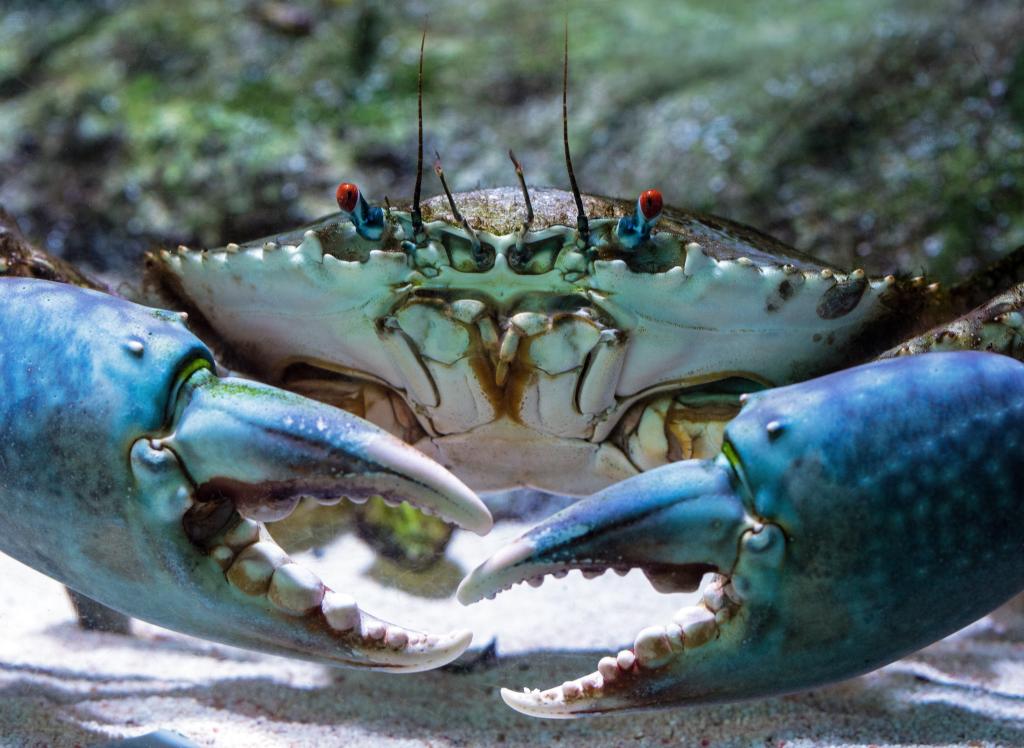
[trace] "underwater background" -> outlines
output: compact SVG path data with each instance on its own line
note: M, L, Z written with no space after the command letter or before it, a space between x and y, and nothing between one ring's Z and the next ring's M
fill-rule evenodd
M159 246L215 246L252 239L333 211L336 183L354 181L373 200L408 198L415 178L417 53L426 23L424 106L427 157L439 150L455 190L516 183L506 150L514 149L532 186L568 187L561 142L562 32L567 7L570 33L570 131L576 173L583 191L627 198L654 186L668 202L745 222L841 267L919 274L950 283L1024 244L1024 6L1017 0L731 0L552 2L354 0L30 1L0 0L0 202L30 239L109 281L137 282L144 252ZM636 575L585 583L574 577L465 611L448 597L463 573L488 552L457 535L445 561L422 573L390 564L349 534L321 560L333 581L348 567L370 609L423 608L409 617L442 629L458 622L478 631L478 651L497 633L502 660L404 679L340 671L248 653L136 624L136 639L78 631L60 586L0 555L0 746L97 744L163 727L177 730L202 745L601 746L1024 745L1024 615L1017 608L872 675L817 692L751 703L561 724L531 721L503 707L496 686L555 681L589 667L607 644L573 628L580 621L623 641L651 616L672 608ZM492 548L560 505L532 494L498 502ZM636 586L645 594L613 625L604 620L611 601L627 599ZM427 167L424 194L441 190Z
M567 186L560 135L562 3L438 0L426 2L203 0L177 4L156 1L0 1L0 200L32 239L98 270L130 273L142 251L160 245L216 246L255 238L333 210L333 187L342 180L357 182L372 199L409 197L415 170L416 70L419 36L426 22L425 107L426 154L439 150L455 190L515 183L505 151L515 149L533 186ZM1024 8L1013 0L758 0L688 0L684 2L570 2L570 131L582 190L625 198L657 186L669 204L709 211L752 225L829 261L878 273L902 270L950 281L1024 242ZM425 194L440 190L428 167Z

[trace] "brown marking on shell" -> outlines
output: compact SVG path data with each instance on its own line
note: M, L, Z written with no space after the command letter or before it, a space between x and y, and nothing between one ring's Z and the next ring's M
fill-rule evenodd
M787 300L793 297L796 290L792 282L787 279L783 279L778 286L766 299L765 310L768 314L780 310Z
M846 315L856 308L868 287L867 279L861 278L859 279L849 279L836 284L824 293L817 307L817 314L820 318L828 320L837 319Z

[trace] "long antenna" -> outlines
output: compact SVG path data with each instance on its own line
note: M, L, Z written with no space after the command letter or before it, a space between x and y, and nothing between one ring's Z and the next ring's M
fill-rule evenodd
M507 152L514 166L525 202L526 210L526 215L522 223L516 239L516 243L509 257L511 263L515 268L524 264L526 260L524 246L525 237L534 218L534 213L522 166L511 149Z
M509 157L512 162L524 197L527 213L522 230L524 234L527 231L534 218L533 206L526 183L522 166L510 148L508 152Z
M416 175L411 216L414 239L418 241L422 234L423 226L420 204L423 164L423 71L425 40L427 32L427 26L425 20L422 34L419 55L419 61L417 90L418 104L418 150Z
M452 213L455 220L459 222L470 236L474 256L478 260L482 257L481 246L479 238L466 219L457 208L453 195L447 183L444 172L439 152L435 151L435 159L433 167L436 175L441 183Z
M463 216L457 208L455 201L447 183L444 173L439 152L435 151L435 159L433 167L436 175L441 183L443 189L455 220L460 223L464 222Z
M563 137L566 165L574 198L577 208L577 226L579 235L585 246L589 246L589 224L575 177L571 160L568 131L568 116L567 99L568 77L568 12L566 12L564 30L563 90L562 103Z

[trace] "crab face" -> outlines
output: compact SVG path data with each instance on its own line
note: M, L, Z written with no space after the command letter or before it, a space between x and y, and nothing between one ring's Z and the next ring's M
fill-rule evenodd
M799 380L854 359L867 330L892 316L898 302L923 290L887 277L869 280L862 271L841 273L752 230L724 220L667 209L649 191L636 203L585 196L591 226L587 243L580 240L571 192L533 190L534 219L527 229L521 193L511 187L457 194L458 216L441 196L422 203L423 233L417 237L410 212L370 208L351 184L337 196L344 212L270 239L208 251L161 252L150 259L157 278L189 308L198 311L236 363L256 374L354 410L414 443L480 491L526 485L579 496L668 461L716 454L724 425L737 411L739 393Z

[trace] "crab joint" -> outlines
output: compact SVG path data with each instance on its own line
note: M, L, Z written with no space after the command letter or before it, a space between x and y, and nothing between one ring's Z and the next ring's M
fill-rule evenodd
M351 183L344 182L339 185L336 191L336 199L340 209L346 218L352 221L358 234L365 239L373 241L380 239L384 231L385 219L384 211L378 206L372 206L366 201L358 187Z
M616 235L623 248L632 249L645 242L649 239L651 230L661 217L663 202L661 193L655 189L649 189L640 194L636 204L634 215L621 217L616 228Z

